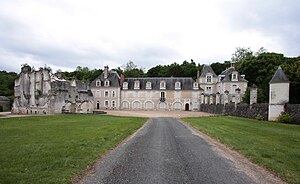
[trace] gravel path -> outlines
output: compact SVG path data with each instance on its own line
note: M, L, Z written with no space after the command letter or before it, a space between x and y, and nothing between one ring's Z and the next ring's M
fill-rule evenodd
M220 154L202 137L196 135L185 125L173 118L152 118L141 131L140 131L131 139L117 148L98 162L95 167L93 172L82 179L80 183L92 184L93 183L111 183L115 184L120 183L143 184L160 184L203 183L207 184L212 183L226 183L230 184L239 183L271 183L274 181L268 181L256 180L244 171L236 167L236 163Z

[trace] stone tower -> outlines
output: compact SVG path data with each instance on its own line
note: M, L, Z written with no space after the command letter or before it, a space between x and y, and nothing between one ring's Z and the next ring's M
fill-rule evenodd
M284 105L289 102L289 85L290 83L288 79L280 66L279 66L276 72L273 77L269 83L270 84L269 97L269 109L268 120L271 121L276 121L279 115L283 112L284 112Z
M250 89L250 105L258 103L257 102L257 87L254 83Z

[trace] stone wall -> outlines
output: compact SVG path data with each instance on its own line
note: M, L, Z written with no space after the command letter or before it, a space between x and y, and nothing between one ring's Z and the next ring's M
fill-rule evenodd
M250 108L250 105L248 104L237 104L236 107L234 103L229 103L231 104L226 104L225 106L220 104L216 105L203 104L202 103L200 107L201 111L210 113L215 114L221 114L233 116L237 116L242 117L255 119L256 118L258 114L262 116L264 120L267 120L268 116L268 104L253 104Z
M285 107L285 112L291 115L292 115L293 119L293 122L299 124L300 124L300 104L286 104Z

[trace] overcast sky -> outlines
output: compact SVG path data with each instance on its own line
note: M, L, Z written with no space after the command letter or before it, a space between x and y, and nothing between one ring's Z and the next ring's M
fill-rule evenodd
M249 47L256 52L260 47L264 47L270 52L282 53L287 56L300 56L300 0L209 0L205 1L197 0L90 0L0 0L0 70L20 72L20 64L26 63L37 68L46 65L51 67L54 71L58 69L73 71L78 66L87 66L91 68L101 68L105 65L115 68L122 65L131 60L140 67L148 69L159 64L169 64L175 62L180 63L185 60L193 59L196 63L207 64L219 61L229 60L237 47Z

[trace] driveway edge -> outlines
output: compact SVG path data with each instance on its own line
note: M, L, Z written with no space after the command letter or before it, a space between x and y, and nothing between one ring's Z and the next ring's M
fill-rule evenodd
M201 137L204 140L210 145L212 146L213 151L219 155L220 156L227 159L232 162L235 168L238 172L242 172L244 173L255 182L263 184L267 183L280 184L288 184L280 178L274 173L266 168L256 164L252 162L246 157L237 151L231 149L227 146L226 145L221 143L217 140L211 137L207 134L200 131L193 127L188 123L180 119L177 120L182 123L185 127L189 129L193 135Z

